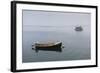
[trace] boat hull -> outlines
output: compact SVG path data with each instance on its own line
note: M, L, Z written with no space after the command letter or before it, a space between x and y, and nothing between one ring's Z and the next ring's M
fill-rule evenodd
M35 50L36 52L41 51L51 51L58 52L62 52L62 48L37 48L39 49L36 48Z
M43 43L45 44L41 43L43 44L39 43L35 43L35 44L31 46L33 46L32 50L33 48L37 53L39 50L48 51L53 51L58 52L62 52L62 42L57 42L55 43Z
M78 31L82 31L83 29L81 26L80 27L76 27L75 30Z
M53 49L52 50L61 48L62 44L63 43L59 43L51 46L35 46L36 49L51 49L49 50Z
M37 52L41 50L44 51L53 51L58 52L62 52L62 47L61 49L62 43L60 43L52 46L50 46L41 47L39 46L35 46L35 51Z

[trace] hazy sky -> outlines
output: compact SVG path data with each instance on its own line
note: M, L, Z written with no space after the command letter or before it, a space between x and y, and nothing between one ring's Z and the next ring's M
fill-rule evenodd
M85 26L90 27L91 18L91 14L89 13L82 13L68 12L61 12L47 11L42 11L28 10L23 10L23 26L25 29L23 30L30 29L32 28L25 27L27 26L25 25L29 25L33 26L32 29L34 28L39 28L41 30L47 30L45 29L41 29L46 27L50 28L51 26L52 28L57 27L55 28L61 27L65 27L72 26L70 27L80 26L80 25L84 27Z

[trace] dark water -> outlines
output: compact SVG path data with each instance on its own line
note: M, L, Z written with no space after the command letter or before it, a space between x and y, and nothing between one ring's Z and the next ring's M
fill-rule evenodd
M22 56L22 60L24 63L31 62L37 62L52 61L57 61L72 60L84 60L92 58L90 56L91 51L90 53L91 49L90 48L90 30L89 28L85 26L84 28L83 26L83 31L78 32L73 29L75 28L71 27L62 27L57 30L53 31L55 30L46 30L48 29L40 31L39 30L35 31L33 30L27 31L23 31L23 41ZM33 44L38 41L61 41L63 43L64 47L61 52L54 51L50 51L40 50L37 52L34 50L32 50L32 44ZM28 26L30 27L26 27L26 28L30 29L28 28L36 29L36 27ZM45 28L44 26L43 28Z

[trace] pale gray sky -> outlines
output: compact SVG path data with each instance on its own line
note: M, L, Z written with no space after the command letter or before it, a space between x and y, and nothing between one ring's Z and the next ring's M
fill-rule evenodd
M56 12L42 11L37 11L23 10L24 25L40 25L40 26L44 25L49 26L55 26L53 25L57 26L55 25L59 26L60 24L60 26L73 25L81 24L84 25L90 24L90 14L88 13L76 13L72 12L74 13L70 12L72 13L66 12L67 13L63 12Z
M51 28L50 27L54 28L52 27L58 27L56 28L60 27L64 27L73 26L71 27L82 25L80 26L85 26L90 27L91 21L91 14L89 13L82 13L68 12L58 12L46 11L42 11L28 10L23 10L23 27L27 25L30 25L34 27L34 28L38 28L37 27L41 29L39 30L44 30L40 27L48 28L47 27ZM24 28L27 29L29 28Z

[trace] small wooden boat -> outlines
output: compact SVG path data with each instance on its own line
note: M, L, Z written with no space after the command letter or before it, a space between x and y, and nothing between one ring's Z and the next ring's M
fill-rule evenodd
M53 42L50 42L46 43L35 43L34 47L35 45L35 48L61 48L62 44L62 42L55 42L57 43Z
M61 52L62 50L62 42L50 42L46 43L36 43L33 45L35 50L36 50L36 52L40 50L48 51L52 51Z
M74 30L78 31L82 31L84 29L80 26L74 28L76 29Z

